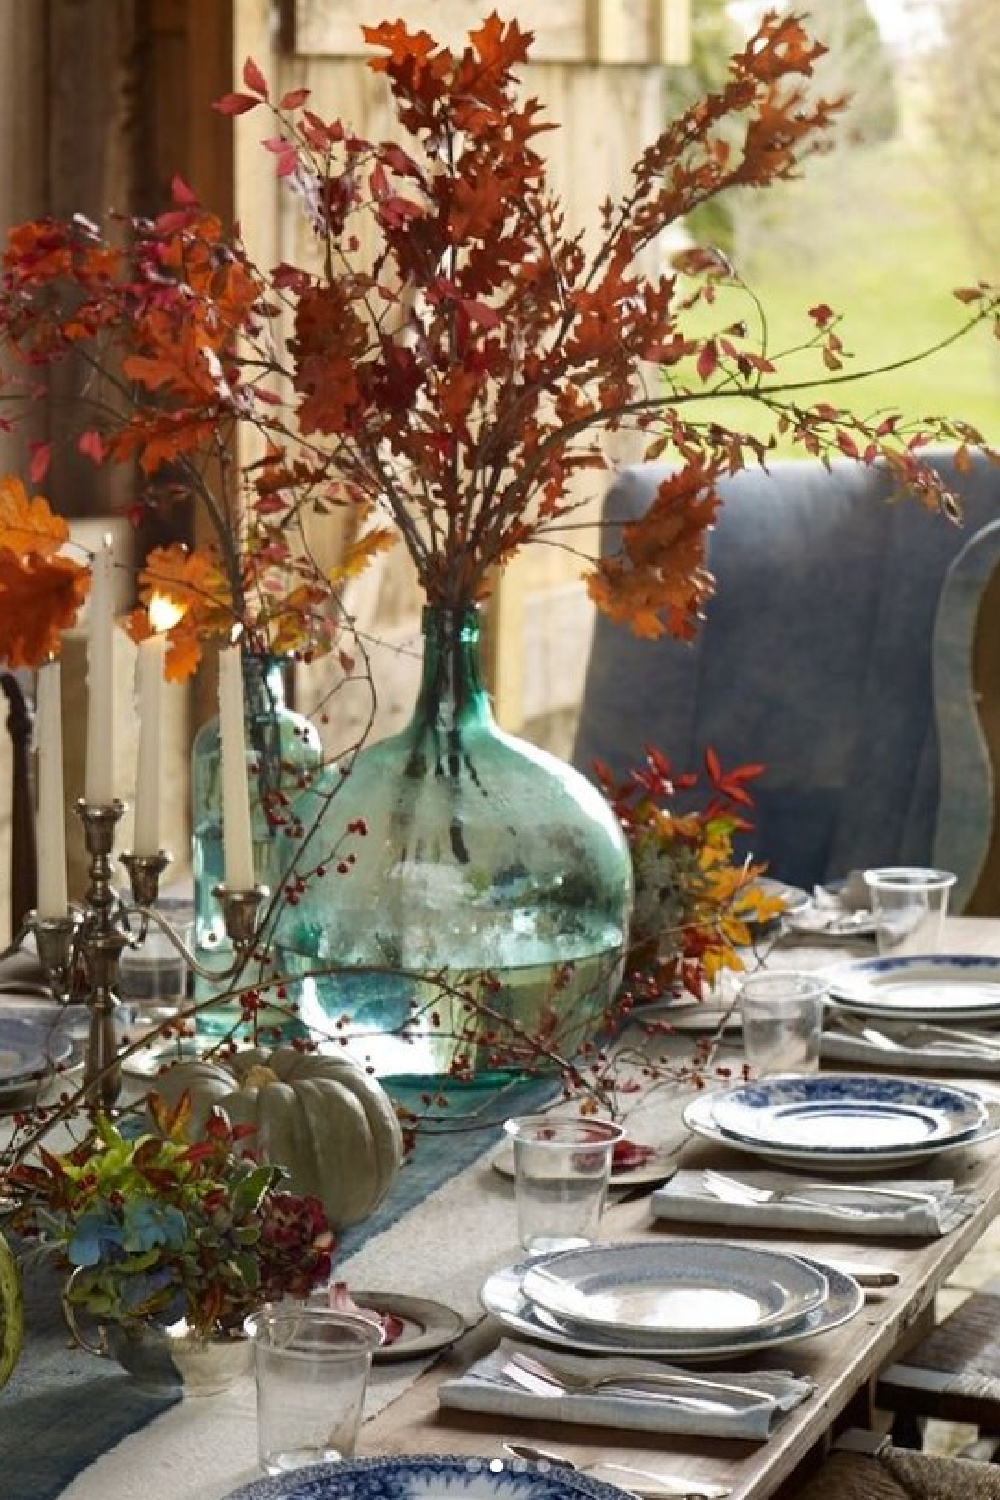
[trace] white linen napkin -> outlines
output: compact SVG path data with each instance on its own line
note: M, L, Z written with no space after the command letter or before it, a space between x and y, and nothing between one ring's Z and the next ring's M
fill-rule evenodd
M952 1230L973 1212L973 1204L955 1189L953 1180L891 1180L879 1178L877 1186L927 1193L927 1200L910 1202L879 1198L875 1192L866 1194L864 1181L845 1182L823 1199L823 1183L798 1174L743 1168L725 1175L756 1188L772 1189L809 1199L814 1191L820 1201L807 1203L783 1201L761 1203L725 1201L709 1188L701 1171L679 1170L671 1181L651 1194L651 1207L654 1218L688 1223L697 1222L750 1227L833 1231L853 1237L938 1237ZM859 1213L844 1213L846 1208L864 1210Z
M692 1384L646 1391L607 1388L585 1393L538 1393L521 1387L502 1372L518 1343L503 1339L496 1349L461 1375L441 1383L438 1402L444 1407L509 1416L651 1432L766 1440L779 1418L814 1391L814 1383L785 1371L725 1373L713 1366L705 1375L659 1361L628 1358L631 1370L670 1371L691 1376ZM576 1355L524 1346L525 1350L554 1372L598 1373L606 1357ZM716 1394L696 1382L704 1379L748 1387L763 1393L758 1399L722 1392Z
M840 887L830 889L818 884L813 889L811 900L803 909L788 913L784 919L786 929L801 936L837 941L854 941L875 936L877 924L871 909L870 894L861 871L853 871Z
M821 1058L857 1063L878 1068L904 1068L909 1072L963 1072L991 1078L1000 1075L1000 1033L996 1051L988 1044L981 1049L957 1040L949 1043L946 1038L928 1038L926 1042L915 1045L898 1040L891 1024L880 1019L871 1023L872 1027L887 1037L893 1045L888 1046L837 1028L835 1017L824 1030L821 1039Z

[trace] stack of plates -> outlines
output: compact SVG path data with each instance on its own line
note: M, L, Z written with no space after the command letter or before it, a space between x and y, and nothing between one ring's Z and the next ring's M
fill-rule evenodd
M510 1330L561 1347L596 1353L657 1355L696 1361L753 1352L813 1336L854 1317L864 1297L853 1278L802 1256L736 1244L681 1240L663 1243L609 1244L539 1256L493 1274L480 1293L484 1307Z
M877 1170L919 1163L943 1151L980 1142L996 1133L997 1125L982 1098L974 1090L923 1080L864 1073L848 1074L779 1076L696 1097L684 1110L685 1124L697 1134L787 1165L824 1170Z
M824 972L832 1005L864 1016L940 1023L974 1021L986 1026L1000 1026L1000 960L994 956L942 955L861 959L833 966Z
M24 1015L0 1015L0 1109L16 1106L60 1065L68 1061L72 1051L72 1043L60 1024L62 1008L53 1006L52 1014Z

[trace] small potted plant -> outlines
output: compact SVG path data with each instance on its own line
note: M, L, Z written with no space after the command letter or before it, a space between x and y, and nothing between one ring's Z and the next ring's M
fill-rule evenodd
M196 1143L184 1136L191 1105L186 1097L169 1107L153 1093L147 1118L119 1125L100 1115L85 1139L64 1155L41 1150L37 1162L16 1167L10 1183L18 1202L15 1224L61 1258L69 1272L62 1299L71 1330L84 1347L117 1358L142 1384L159 1388L179 1385L192 1394L221 1389L249 1367L249 1346L243 1332L244 1318L258 1307L286 1296L303 1298L329 1278L334 1237L319 1199L282 1190L282 1169L256 1161L247 1146L248 1127L233 1127L219 1111L213 1112ZM81 1327L80 1312L99 1325L96 1339Z

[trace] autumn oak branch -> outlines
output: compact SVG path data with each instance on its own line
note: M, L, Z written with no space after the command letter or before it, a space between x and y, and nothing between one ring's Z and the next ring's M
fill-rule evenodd
M242 624L250 642L280 652L318 652L338 646L341 588L382 550L403 541L429 602L458 608L486 594L490 577L528 544L573 535L583 512L578 475L607 468L602 439L625 427L643 435L647 457L668 457L675 469L644 518L624 527L618 552L586 561L587 588L600 608L644 635L692 636L713 586L705 564L705 536L716 515L720 477L765 461L781 434L822 462L835 453L887 464L898 483L948 513L958 504L920 457L930 442L985 448L980 434L959 418L860 413L809 396L822 380L856 388L866 374L843 371L842 318L824 303L805 311L798 350L770 350L764 315L734 269L713 249L692 249L652 278L639 270L641 255L700 204L731 187L767 188L823 149L842 102L811 99L803 87L822 51L797 16L768 14L731 64L727 84L680 114L638 158L622 199L602 204L597 239L590 249L550 189L538 138L554 126L517 80L532 40L517 24L490 15L457 52L397 21L364 28L372 70L383 77L394 102L400 139L375 142L318 113L304 88L274 99L259 67L247 61L241 90L216 102L221 113L267 118L264 147L314 233L315 259L262 270L240 238L175 181L173 202L156 220L130 220L125 247L84 219L22 223L10 233L0 288L1 400L7 426L47 390L50 369L73 360L83 375L63 428L94 465L124 465L134 476L133 519L191 497L216 530L213 545L154 549L140 574L140 600L164 591L183 611L170 633L169 675L195 670L205 643ZM51 450L35 449L29 474L0 481L0 657L32 665L54 650L87 591L86 562L66 556L66 529L41 494ZM318 568L306 538L332 514L347 512L355 539L332 574ZM955 293L963 311L951 339L997 327L999 289L984 284ZM771 424L764 437L721 425L708 404L720 394L738 397ZM750 316L713 326L719 285L743 290ZM805 349L817 357L817 381L788 378L785 361ZM252 451L259 457L209 466L208 457ZM131 624L138 638L150 628L142 607Z

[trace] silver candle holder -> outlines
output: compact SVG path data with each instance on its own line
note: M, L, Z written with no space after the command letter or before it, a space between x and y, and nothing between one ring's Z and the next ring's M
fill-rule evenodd
M142 944L152 922L167 938L193 973L218 983L236 978L251 956L258 936L260 907L270 893L263 885L240 891L221 884L212 890L222 906L227 935L234 948L233 962L224 970L202 966L169 921L155 908L160 881L172 858L165 850L150 856L128 852L119 856L129 875L130 901L115 888L112 878L112 854L117 826L125 809L121 801L96 804L81 799L76 805L90 862L88 884L82 905L72 907L64 917L50 918L30 913L25 926L34 933L40 961L53 994L64 1003L81 996L90 1012L84 1063L84 1092L90 1104L110 1112L119 1097L121 1080L115 1019L121 1002L116 988L121 951Z

